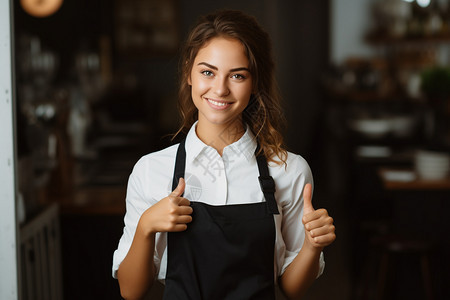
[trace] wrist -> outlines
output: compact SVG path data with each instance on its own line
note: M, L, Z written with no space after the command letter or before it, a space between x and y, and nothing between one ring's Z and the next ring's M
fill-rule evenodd
M302 247L302 250L311 254L316 255L321 255L319 254L323 251L324 247L316 246L310 243L308 239L305 239L305 241Z
M144 222L141 222L141 219L138 223L136 230L136 233L140 235L146 239L154 239L157 232L154 230L153 230L151 226L143 226Z

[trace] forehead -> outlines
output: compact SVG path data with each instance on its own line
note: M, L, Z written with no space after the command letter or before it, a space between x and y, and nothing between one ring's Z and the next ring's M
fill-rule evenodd
M249 62L246 53L244 46L239 40L232 38L217 37L208 41L199 51L196 56L194 62L194 66L201 62L206 62L212 64L216 66L226 66L233 65L233 67L248 67Z

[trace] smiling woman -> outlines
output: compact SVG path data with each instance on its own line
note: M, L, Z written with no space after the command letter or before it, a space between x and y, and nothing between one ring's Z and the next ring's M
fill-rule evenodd
M274 78L274 66L269 37L254 18L238 11L224 10L202 17L193 29L186 42L181 60L181 81L179 91L179 103L183 120L179 133L188 129L187 137L178 144L142 157L135 166L129 180L124 232L114 256L113 274L119 281L122 296L126 299L141 299L147 292L156 278L165 283L164 299L244 299L275 300L276 284L291 299L300 299L324 267L322 249L335 240L333 220L325 209L315 210L312 205L312 176L308 164L301 156L288 152L282 147L280 102Z

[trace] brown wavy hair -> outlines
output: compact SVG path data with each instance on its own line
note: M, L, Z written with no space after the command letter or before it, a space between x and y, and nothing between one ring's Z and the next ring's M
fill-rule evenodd
M244 46L249 63L249 69L252 76L253 85L252 90L257 92L252 94L248 105L243 112L243 120L249 127L257 138L260 148L268 160L279 164L286 163L287 153L283 145L283 138L280 132L285 123L280 104L280 97L275 78L275 68L270 37L267 33L258 23L255 18L239 11L231 10L222 10L211 14L201 17L191 31L182 49L180 65L179 108L182 120L181 125L175 136L181 132L186 133L198 119L198 112L193 102L191 94L191 87L188 82L196 55L203 46L211 39L217 37L233 38L239 40ZM275 155L279 157L279 161L275 159Z

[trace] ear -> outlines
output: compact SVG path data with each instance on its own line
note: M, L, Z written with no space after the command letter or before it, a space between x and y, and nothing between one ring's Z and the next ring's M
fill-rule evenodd
M189 75L187 79L187 82L189 86L192 86L191 79L191 75Z

